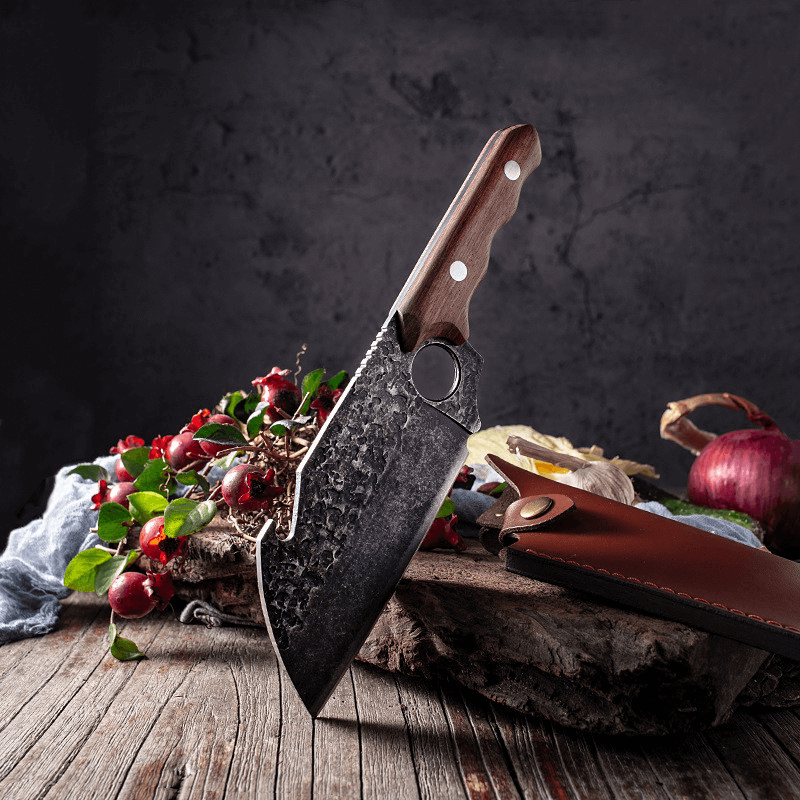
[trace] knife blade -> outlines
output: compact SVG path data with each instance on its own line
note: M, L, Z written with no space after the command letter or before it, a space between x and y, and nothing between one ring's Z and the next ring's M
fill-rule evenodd
M530 125L518 125L496 132L486 144L390 310L388 318L298 468L290 534L280 540L269 523L261 530L256 547L257 575L262 606L275 651L309 714L316 717L367 637L437 513L467 455L466 439L480 428L476 393L483 358L467 343L469 300L488 269L490 247L496 231L514 215L523 182L542 160L537 131ZM429 348L444 350L452 367L452 381L439 393L418 389L420 370L414 366L428 357Z

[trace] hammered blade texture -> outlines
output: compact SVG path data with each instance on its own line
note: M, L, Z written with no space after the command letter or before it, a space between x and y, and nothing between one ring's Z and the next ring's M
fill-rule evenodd
M309 709L323 701L362 644L431 523L467 455L467 435L480 427L475 399L482 358L467 343L458 348L446 343L459 366L460 382L452 397L433 404L418 395L411 380L412 354L401 352L395 323L392 319L378 336L298 471L292 534L284 541L272 537L261 542L262 592L273 639L291 679Z

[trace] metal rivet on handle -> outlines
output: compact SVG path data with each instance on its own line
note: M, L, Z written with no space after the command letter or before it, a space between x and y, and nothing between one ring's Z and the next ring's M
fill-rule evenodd
M520 512L520 516L525 519L532 519L543 515L553 506L554 502L551 498L543 496L534 498L524 505Z
M464 280L467 275L467 268L463 261L457 260L450 265L449 271L452 279L459 282Z
M513 181L517 180L520 176L521 172L521 168L517 162L513 160L509 160L504 166L504 172L507 178Z

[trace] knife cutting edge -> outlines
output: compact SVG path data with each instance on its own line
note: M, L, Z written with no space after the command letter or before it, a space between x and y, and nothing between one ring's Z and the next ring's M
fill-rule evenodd
M490 138L422 254L371 347L298 468L291 531L285 539L278 539L270 522L259 534L256 552L260 597L274 649L308 712L316 717L367 637L437 513L467 455L466 438L481 427L477 407L477 386L483 358L469 344L468 310L471 297L487 271L493 235L515 214L522 184L542 160L538 134L532 125L517 125L497 132ZM451 357L453 383L438 396L422 396L412 375L414 363L430 347L441 348Z

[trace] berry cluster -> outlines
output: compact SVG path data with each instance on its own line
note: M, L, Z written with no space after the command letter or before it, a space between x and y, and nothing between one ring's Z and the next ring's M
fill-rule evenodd
M127 436L109 451L118 456L112 474L97 464L82 464L71 471L98 483L90 502L98 512L97 534L104 544L79 553L66 568L64 583L69 588L107 595L111 610L111 653L121 661L146 657L132 641L119 637L114 618L136 619L167 606L174 594L172 575L181 573L191 537L218 515L232 525L231 532L251 540L268 515L276 519L278 530L288 531L296 467L344 390L348 377L343 371L325 382L323 369L306 374L299 386L291 379L290 370L275 368L267 376L253 380L251 391L226 393L215 411L200 409L176 435L156 436L148 447L140 436ZM213 481L212 474L223 476Z

